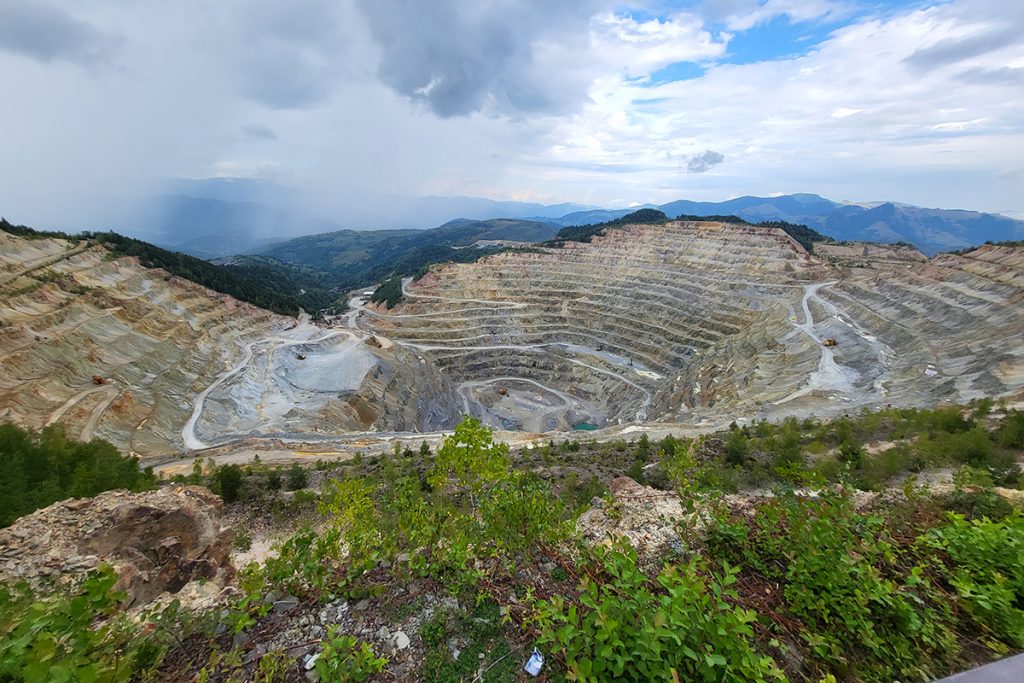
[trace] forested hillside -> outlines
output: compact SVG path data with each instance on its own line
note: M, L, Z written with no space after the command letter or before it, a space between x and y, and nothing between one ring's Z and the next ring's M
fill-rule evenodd
M151 472L141 470L136 459L124 456L109 442L97 439L84 443L68 439L60 426L50 426L38 432L26 430L10 423L0 423L0 527L8 526L17 518L59 500L72 497L91 497L103 491L119 488L138 490L154 487L155 482Z
M252 272L271 263L288 264L311 274L320 287L329 287L334 291L345 291L377 284L391 278L424 273L429 264L451 262L465 263L502 250L499 246L473 247L479 241L541 242L550 239L558 230L558 226L536 221L503 219L485 220L472 220L458 219L429 230L342 230L309 236L270 246L253 255L240 256L221 260L247 272ZM288 274L293 281L312 284L298 272ZM391 306L398 299L390 296Z

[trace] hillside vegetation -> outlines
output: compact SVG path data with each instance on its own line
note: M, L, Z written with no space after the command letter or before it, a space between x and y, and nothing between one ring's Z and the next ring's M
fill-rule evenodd
M524 242L540 242L553 236L558 230L557 226L535 221L500 219L477 221L458 219L439 227L427 230L393 230L363 231L345 230L301 237L264 248L258 254L294 266L313 269L320 274L324 285L342 291L377 283L394 276L402 277L424 273L430 264L449 262L471 262L504 249L499 247L473 248L473 244L482 240L502 240ZM240 256L231 260L240 267L249 267L255 256Z
M23 429L15 425L4 423L0 425L0 515L0 527L6 527L19 517L57 501L72 497L91 497L103 491L122 488L138 491L151 488L156 484L151 471L142 471L136 459L124 456L109 442L97 439L84 443L68 439L60 425L47 427L38 432Z
M991 402L980 402L965 413L958 409L881 411L830 423L756 424L693 440L668 437L660 442L569 442L512 453L475 420L466 419L435 453L425 446L317 470L319 489L313 523L285 539L274 558L241 572L242 594L228 610L195 618L174 605L148 616L148 627L118 617L109 572L97 572L73 595L32 596L23 586L0 590L0 676L12 681L53 680L64 667L89 665L102 680L302 680L297 653L313 647L320 680L387 680L399 670L416 681L515 680L534 646L544 653L547 680L882 681L931 679L1024 647L1024 517L993 482L1018 483L1024 414L1012 411L993 416ZM580 543L575 521L608 476L627 472L654 482L684 511L673 527L679 540L664 547ZM867 462L888 460L877 439L905 448L911 470L946 464L958 468L954 486L941 494L898 479L900 467L869 482L887 493L867 498L850 484ZM393 653L379 640L343 630L351 617L332 617L312 643L287 641L291 621L334 612L372 615L405 624L407 650ZM255 496L280 496L281 474L264 466L197 467L192 479L222 488L230 480L245 510ZM605 494L599 507L610 521L645 503ZM774 493L723 498L722 492L752 477ZM293 595L293 617L282 619L273 600ZM589 462L602 476L580 487L578 470Z

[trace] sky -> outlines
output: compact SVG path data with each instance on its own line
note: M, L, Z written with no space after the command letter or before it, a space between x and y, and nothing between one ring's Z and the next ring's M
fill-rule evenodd
M808 192L848 201L894 200L930 207L994 211L1024 219L1024 3L1020 0L633 0L217 0L0 0L0 215L29 225L87 227L134 200L163 190L170 179L249 178L298 189L308 201L344 222L345 208L398 196L449 195L557 203L566 201L613 208L681 199L722 200L737 196Z

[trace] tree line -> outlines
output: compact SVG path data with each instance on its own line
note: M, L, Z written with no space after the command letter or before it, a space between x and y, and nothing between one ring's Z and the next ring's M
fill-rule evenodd
M60 425L46 427L39 431L29 430L10 423L2 423L0 427L0 491L0 527L7 527L18 518L60 500L75 497L91 497L108 490L123 488L138 491L155 487L155 477L149 469L143 470L135 458L124 456L109 442L97 439L84 443L69 439Z

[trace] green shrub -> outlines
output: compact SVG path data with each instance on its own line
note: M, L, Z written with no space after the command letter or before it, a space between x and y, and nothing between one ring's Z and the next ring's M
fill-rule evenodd
M158 664L167 648L154 636L144 636L143 626L122 616L121 602L125 595L112 591L118 577L110 566L103 566L88 575L75 592L68 594L60 592L44 597L36 597L26 585L0 586L0 681L7 683L48 683L52 681L127 681L140 672L151 670Z
M315 663L315 669L321 681L329 681L333 683L360 683L383 671L388 662L387 658L376 656L371 645L350 636L337 634L332 626L323 644L323 648Z
M946 575L974 618L1004 642L1016 648L1024 647L1024 516L1017 511L999 522L984 518L968 521L963 515L951 514L946 525L933 530L923 538L924 545L942 551L948 555L949 563L945 567Z
M536 603L537 618L542 630L541 642L564 659L568 678L582 683L601 681L752 681L781 680L785 678L772 659L757 652L753 644L755 613L729 604L737 596L731 587L736 580L736 570L726 566L720 577L710 574L697 560L678 566L666 566L653 583L638 568L635 550L621 543L606 551L596 550L590 571L601 576L598 582L586 576L579 586L581 593L577 601L568 601L559 596Z
M245 528L236 530L233 541L233 545L235 549L244 552L250 550L252 545L252 537Z
M289 469L287 479L288 490L295 491L305 488L308 482L308 474L304 468L297 463L293 463Z
M215 477L217 487L221 496L226 503L232 503L239 499L243 480L241 468L238 465L230 464L218 468Z
M1006 447L1024 449L1024 411L1018 411L1014 410L1008 412L1006 416L1003 420L998 431L998 437L1001 444Z
M957 651L955 639L947 624L953 621L921 569L899 553L881 517L858 514L847 497L825 491L817 498L800 498L788 492L758 507L749 530L742 520L721 520L710 541L713 549L739 559L770 580L781 582L786 612L807 627L801 634L814 659L837 675L877 681L935 676Z

